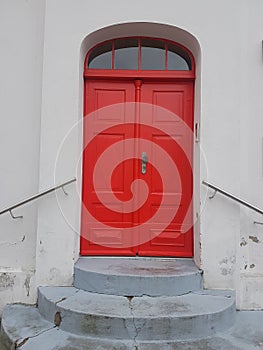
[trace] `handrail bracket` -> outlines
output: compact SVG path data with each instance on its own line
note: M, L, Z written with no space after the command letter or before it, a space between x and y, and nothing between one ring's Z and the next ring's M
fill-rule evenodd
M236 196L235 196L228 192L220 188L219 187L205 181L202 181L202 184L215 191L213 195L209 197L209 199L213 199L215 196L217 192L235 201L244 206L249 208L254 211L262 215L263 215L263 210L247 202ZM263 224L263 223L255 222L253 222L259 224Z
M9 210L10 216L11 214L12 219L21 219L24 217L22 215L18 216L15 216L12 212L12 210Z
M217 192L217 190L214 190L214 191L213 195L209 196L210 201L211 200L216 196Z
M68 192L67 193L63 185L62 187L61 187L61 188L65 195L68 196L69 195Z

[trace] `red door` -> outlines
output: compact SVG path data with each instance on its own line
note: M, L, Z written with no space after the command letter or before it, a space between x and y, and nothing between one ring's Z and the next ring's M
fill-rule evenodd
M140 79L123 81L109 80L85 80L85 117L84 138L86 145L83 156L83 195L81 241L81 255L127 255L191 257L193 253L193 224L192 199L193 191L192 164L193 94L193 82L154 82Z

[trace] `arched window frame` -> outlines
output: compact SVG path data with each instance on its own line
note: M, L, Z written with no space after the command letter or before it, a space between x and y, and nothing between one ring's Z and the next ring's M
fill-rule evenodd
M87 54L84 63L84 78L92 77L103 78L114 78L118 79L123 78L133 78L164 79L186 80L191 79L195 79L195 62L193 54L185 47L180 44L170 40L161 38L156 38L141 36L134 36L130 37L126 37L114 38L110 40L104 41L99 43L90 49ZM141 39L148 39L165 42L166 58L166 68L167 66L167 49L169 44L173 45L184 51L189 56L191 63L191 70L142 70L114 69L114 44L115 40L124 39L132 39L130 38L139 39L139 59L140 61L141 43ZM88 62L90 54L99 46L107 43L111 43L112 47L111 51L112 53L112 65L111 69L104 69L88 68Z

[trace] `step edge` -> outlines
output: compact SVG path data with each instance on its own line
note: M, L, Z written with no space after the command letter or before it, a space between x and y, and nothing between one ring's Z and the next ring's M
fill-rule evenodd
M60 302L55 302L42 293L39 293L39 296L43 297L45 302L52 306L53 309L57 309L64 312L70 311L80 316L92 316L103 317L111 319L132 319L136 318L141 319L156 319L160 318L164 319L168 319L171 317L180 319L185 318L206 316L212 314L222 313L223 312L233 305L236 306L235 295L228 297L221 295L217 295L201 294L193 292L180 296L170 296L156 297L148 296L138 297L134 297L130 303L128 297L104 294L93 293L80 290L82 293L86 293L92 297L92 294L99 295L106 299L114 297L115 299L120 298L127 301L127 312L135 301L139 301L141 297L142 298L157 299L165 299L169 301L173 302L174 299L184 298L185 295L186 299L190 295L196 295L200 297L200 298L208 296L212 298L217 298L221 301L225 299L228 303L223 307L217 310L210 312L208 311L201 314L199 313L192 313L185 314L181 313L170 315L158 314L158 316L136 316L136 314L130 316L126 314L120 315L112 315L109 313L97 313L93 311L82 312L81 310L77 309L71 309L64 304L70 297ZM46 317L41 311L45 307L41 307L41 302L38 310L43 317ZM221 293L225 291L220 290ZM51 322L49 317L49 322Z

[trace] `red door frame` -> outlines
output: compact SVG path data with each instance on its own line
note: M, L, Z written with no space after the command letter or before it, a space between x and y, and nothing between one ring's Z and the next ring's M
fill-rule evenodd
M87 113L86 92L86 81L91 79L92 80L102 80L133 81L136 79L142 79L149 82L171 82L169 83L192 82L194 85L195 75L195 63L194 58L192 54L188 49L181 45L177 43L171 41L165 40L166 42L170 42L175 45L180 47L187 52L191 60L192 65L192 69L188 71L180 71L164 70L160 71L156 70L152 71L148 70L125 70L103 69L91 69L87 68L88 57L91 52L96 46L91 49L88 53L85 60L84 67L84 74L83 74L85 83L84 86L84 117ZM89 255L98 255L91 252ZM130 255L129 253L125 254L125 252L121 255ZM109 255L115 255L114 251ZM113 65L114 63L114 56L113 58ZM102 43L97 44L101 45ZM193 119L194 122L194 116Z

